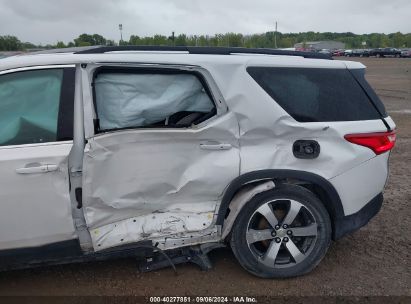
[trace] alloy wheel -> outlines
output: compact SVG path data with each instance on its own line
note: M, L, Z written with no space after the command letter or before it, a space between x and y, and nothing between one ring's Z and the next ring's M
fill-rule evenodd
M310 253L314 246L317 239L318 231L318 225L311 211L303 204L295 200L287 199L276 199L262 204L252 215L248 223L246 238L249 249L259 262L271 268L285 268L294 266L304 260Z

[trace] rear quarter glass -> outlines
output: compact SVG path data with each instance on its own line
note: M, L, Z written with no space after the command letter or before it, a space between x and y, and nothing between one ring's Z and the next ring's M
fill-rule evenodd
M353 121L380 119L385 114L385 110L381 102L380 111L369 94L356 78L364 77L362 73L353 74L347 69L296 68L258 67L250 67L246 70L258 84L288 113L296 120L300 122ZM371 87L367 89L372 91Z

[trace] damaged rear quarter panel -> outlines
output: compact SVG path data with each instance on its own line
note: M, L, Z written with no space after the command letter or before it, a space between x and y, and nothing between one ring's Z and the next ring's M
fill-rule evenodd
M240 130L240 140L241 174L259 170L272 169L296 169L313 173L329 179L363 163L376 156L370 149L358 145L348 144L343 135L354 133L383 132L387 130L381 120L329 122L313 122L301 123L296 121L279 106L257 83L246 71L247 66L238 65L229 70L224 66L214 66L211 72L219 86L229 108L238 118ZM292 150L293 143L297 140L315 140L321 145L321 153L317 159L299 159L294 156ZM319 59L305 59L298 67L306 67L318 66ZM324 61L325 68L347 68L344 64L333 63ZM263 66L276 66L274 57L271 62ZM248 66L253 66L253 60L249 60Z

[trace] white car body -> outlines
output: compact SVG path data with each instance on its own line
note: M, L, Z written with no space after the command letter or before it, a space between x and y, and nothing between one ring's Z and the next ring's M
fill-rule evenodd
M37 248L67 241L79 242L82 254L94 253L144 241L150 241L163 250L199 244L222 242L229 232L236 215L244 204L256 193L276 187L276 171L279 178L313 182L308 176L327 184L340 199L330 208L334 224L359 212L372 200L382 192L388 175L389 152L377 155L369 148L347 142L343 136L350 134L387 132L387 124L392 131L396 127L391 118L359 121L319 122L299 123L271 98L246 71L247 67L273 67L331 69L365 69L361 63L287 56L245 54L229 55L188 54L183 52L121 51L102 54L41 54L11 57L0 61L0 76L30 70L76 68L74 111L74 139L66 141L6 146L0 146L0 251L28 248ZM93 74L101 67L174 69L198 73L204 78L216 105L216 115L194 127L178 129L137 128L95 134L96 111L93 105ZM321 152L316 159L298 159L292 153L294 141L313 138L321 147ZM232 190L229 185L242 177L252 175L257 172L265 172L243 181L243 185L258 182L241 193ZM228 207L232 212L229 218L224 217ZM336 239L346 233L334 231ZM76 208L81 194L82 209Z

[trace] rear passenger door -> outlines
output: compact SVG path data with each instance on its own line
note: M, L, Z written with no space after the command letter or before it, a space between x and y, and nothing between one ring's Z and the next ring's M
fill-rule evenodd
M69 193L69 182L67 164L69 154L72 146L74 92L74 66L40 66L0 72L0 250L40 246L69 240L75 238ZM41 258L45 258L46 252L42 252Z
M217 204L225 188L239 173L238 123L235 116L229 112L222 97L209 74L205 70L198 68L155 66L150 67L132 66L125 67L88 65L86 74L92 89L84 100L86 117L86 135L88 142L85 152L83 174L83 200L86 221L90 230L95 251L141 240L199 231L211 228ZM87 126L93 125L93 130L87 130Z

